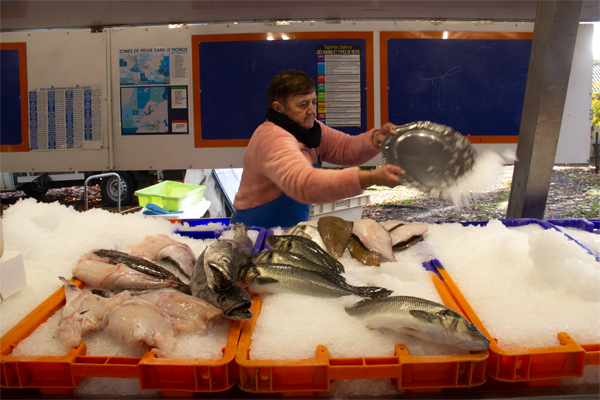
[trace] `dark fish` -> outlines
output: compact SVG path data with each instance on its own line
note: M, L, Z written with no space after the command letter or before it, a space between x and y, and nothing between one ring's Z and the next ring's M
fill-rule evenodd
M204 300L221 310L224 317L236 320L248 319L252 318L253 314L250 310L252 303L251 296L245 291L237 285L233 285L226 289L217 291L213 291L208 285L204 267L204 259L205 251L200 256L197 261L193 271L190 283L191 293L194 296Z
M109 264L117 265L119 264L123 264L132 269L150 276L158 278L171 280L183 284L183 282L174 274L172 272L149 260L120 251L114 250L99 249L92 252L99 257L107 259Z
M351 295L357 295L363 297L375 297L388 296L392 291L381 287L353 286L339 280L333 279L330 275L282 264L252 264L241 269L239 281L249 285L250 291L261 292L265 291L270 293L291 292L316 297L333 298Z
M344 272L345 270L343 265L337 260L330 255L315 242L311 240L299 236L287 235L270 235L272 236L267 236L266 241L270 248L274 250L281 250L299 254L308 259L320 265L326 266L336 273Z
M359 318L369 329L386 328L423 340L452 346L469 351L481 351L487 349L489 345L489 339L481 333L478 327L456 312L441 304L424 299L408 296L391 296L391 297L372 299L365 299L346 309L347 314Z
M241 267L249 263L253 249L252 245L252 241L247 234L247 227L242 224L234 224L235 234L234 239L227 239L219 240L207 246L203 254L203 265L208 286L215 292L217 292L231 288L234 284L237 276ZM198 260L194 267L194 274L198 266Z
M381 262L381 256L377 253L371 251L354 235L351 236L350 242L348 246L350 252L352 256L358 260L363 264L369 266L380 266Z
M333 271L329 268L310 260L299 254L281 250L273 250L269 251L263 251L256 254L250 259L253 264L283 264L326 274L330 275L335 279L340 279L345 281L344 277Z
M318 219L318 230L329 254L337 260L342 255L348 244L352 235L353 227L354 223L335 216L325 216Z

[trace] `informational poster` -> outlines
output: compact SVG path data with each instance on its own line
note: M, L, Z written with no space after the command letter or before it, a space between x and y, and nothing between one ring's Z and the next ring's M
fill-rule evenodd
M361 127L361 78L360 45L316 45L317 61L317 85L318 107L318 119L332 127Z
M146 48L119 49L119 74L121 105L121 135L170 134L189 134L188 124L189 118L188 108L189 60L187 47L150 47Z
M181 133L185 134L189 133L188 121L187 86L180 87L176 86L138 86L134 87L121 87L121 119L122 135L155 134Z
M54 87L36 88L29 91L29 108L30 146L31 150L61 150L98 148L102 147L102 119L101 100L102 92L100 84L90 86L62 87Z

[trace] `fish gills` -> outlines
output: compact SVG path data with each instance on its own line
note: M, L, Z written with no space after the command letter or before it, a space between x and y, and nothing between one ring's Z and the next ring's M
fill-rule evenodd
M344 272L345 270L343 265L337 260L330 255L315 242L311 240L298 236L288 235L270 235L265 239L270 248L274 250L282 250L298 254L316 263L327 267L337 273Z
M489 339L473 324L461 315L445 306L428 300L409 296L391 296L391 297L372 299L365 299L345 309L349 315L359 318L369 329L386 328L423 340L451 346L470 351L481 351L489 348Z
M352 221L348 221L338 217L332 216L325 216L318 219L318 230L329 254L337 260L342 255L348 244L352 235L353 225L354 225Z
M348 247L350 252L353 257L360 261L363 265L370 266L380 266L381 262L381 256L377 253L373 252L366 248L362 242L354 235L352 235Z

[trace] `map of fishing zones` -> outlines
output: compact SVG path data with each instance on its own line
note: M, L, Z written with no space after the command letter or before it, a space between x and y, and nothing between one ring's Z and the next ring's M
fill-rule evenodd
M135 88L121 88L122 112L122 134L145 133L165 133L169 132L168 116L168 96L166 87L139 87Z

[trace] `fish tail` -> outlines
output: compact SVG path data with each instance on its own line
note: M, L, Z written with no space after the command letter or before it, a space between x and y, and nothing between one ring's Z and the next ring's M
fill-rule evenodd
M373 298L386 297L393 293L392 290L380 287L372 286L363 286L359 287L355 287L355 291L356 291L358 295L365 297Z

